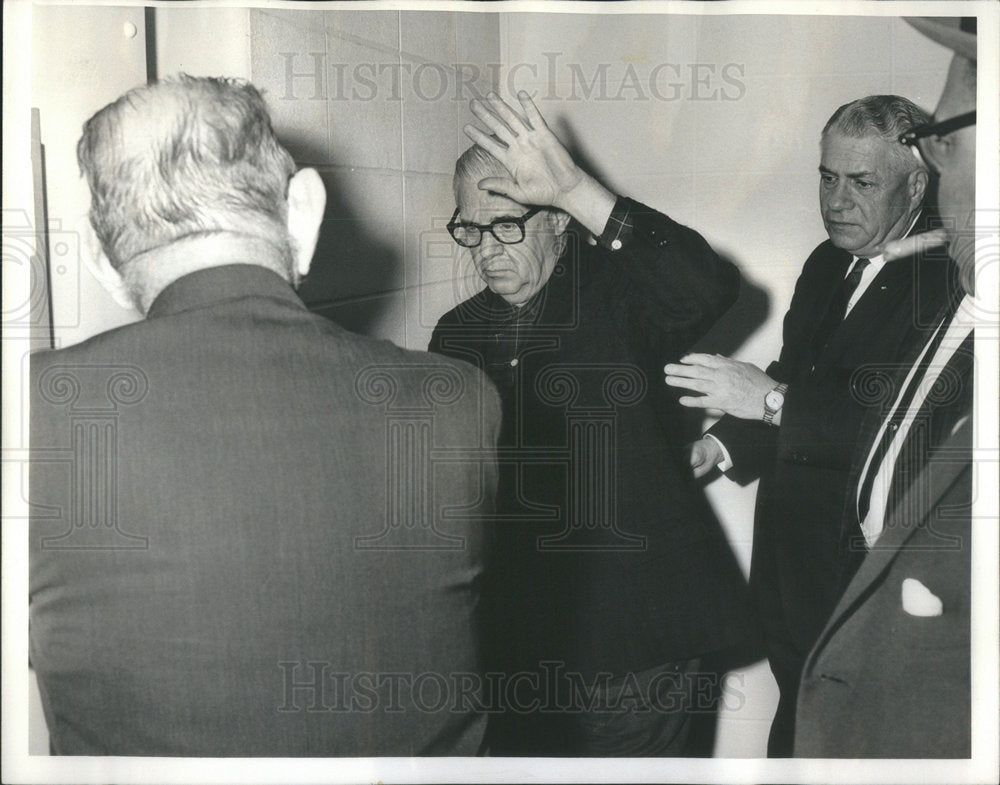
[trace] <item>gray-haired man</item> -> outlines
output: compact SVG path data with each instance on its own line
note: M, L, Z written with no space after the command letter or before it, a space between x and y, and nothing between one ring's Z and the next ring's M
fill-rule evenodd
M351 334L307 310L292 286L308 270L324 211L325 189L315 170L299 170L275 137L263 99L251 85L230 80L181 78L134 89L87 121L77 152L92 193L91 221L105 253L98 265L109 287L138 306L146 319L64 349L32 355L30 644L54 754L76 755L281 756L474 755L480 750L486 718L478 712L480 661L474 626L487 517L492 511L499 404L494 387L471 366ZM401 455L389 435L424 433L451 459L431 467L422 448ZM427 413L409 425L399 412Z
M804 265L784 320L781 356L764 371L751 364L717 356L693 354L665 367L667 384L701 393L680 398L683 405L723 410L726 415L692 448L691 463L698 477L718 465L741 482L759 476L750 586L765 630L770 665L781 692L768 746L769 756L786 756L792 753L795 700L803 661L864 552L851 545L858 528L842 526L841 512L852 477L852 457L866 409L879 403L858 374L868 368L889 372L920 340L947 294L949 266L943 255L886 261L884 246L914 231L926 218L921 211L928 180L927 168L898 139L901 133L926 121L927 115L904 97L877 94L840 106L825 125L820 140L819 205L829 239L816 248Z

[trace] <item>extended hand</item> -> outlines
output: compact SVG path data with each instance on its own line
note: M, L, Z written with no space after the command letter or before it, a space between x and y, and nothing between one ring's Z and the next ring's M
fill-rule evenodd
M683 357L678 364L668 364L664 367L665 381L668 385L692 390L704 394L700 396L683 396L678 399L681 404L689 407L718 409L733 416L744 419L762 419L764 412L764 397L778 384L756 366L721 356L698 353L693 353Z
M689 458L694 478L700 478L707 474L722 461L724 456L719 445L714 439L705 437L689 445Z
M495 134L495 139L473 125L464 126L466 135L501 161L511 174L510 178L496 177L487 178L479 182L479 188L502 194L521 204L547 206L568 210L567 195L584 180L584 173L575 163L563 145L552 132L526 92L520 90L518 98L524 112L524 117L519 115L494 92L487 95L488 105L478 99L471 101L471 111Z
M924 252L934 248L947 247L950 242L946 231L942 229L934 230L909 236L886 244L883 250L884 261L891 261Z

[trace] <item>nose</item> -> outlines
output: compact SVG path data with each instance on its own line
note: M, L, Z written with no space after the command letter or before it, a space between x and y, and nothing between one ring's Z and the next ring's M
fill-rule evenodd
M837 211L844 211L849 210L855 206L846 182L840 181L835 187L832 192L828 195L827 202L827 206L831 209Z
M475 249L481 258L488 259L493 257L500 253L502 245L494 236L492 232L484 231L479 245Z

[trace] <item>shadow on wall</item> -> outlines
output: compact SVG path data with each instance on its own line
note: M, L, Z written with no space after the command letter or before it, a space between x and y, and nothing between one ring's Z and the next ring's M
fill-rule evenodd
M749 281L746 277L742 277L739 296L736 302L696 344L692 351L712 353L731 356L742 346L746 339L764 324L768 318L771 310L770 295L762 288ZM721 252L720 257L734 263L740 269L740 264Z
M300 285L298 293L310 310L331 320L352 332L365 335L377 335L392 306L392 300L384 295L398 290L403 276L401 253L383 238L393 236L391 231L379 237L379 226L371 226L361 220L346 198L345 186L336 173L336 166L341 162L334 162L333 167L315 167L322 177L327 193L327 201L317 246L309 272ZM305 160L321 160L319 151L310 149L305 137L290 136L286 144Z
M692 351L715 353L730 356L740 348L747 338L765 323L770 313L770 299L767 291L742 277L738 300L694 347ZM594 160L582 146L572 126L564 117L559 117L555 124L556 132L576 162L614 192L615 187L600 169ZM742 267L738 261L715 249L721 258L732 263L738 268ZM705 227L692 226L697 231L704 231ZM649 205L654 208L661 209L659 205ZM617 193L629 193L626 189Z
M741 287L737 301L690 350L731 356L743 345L745 341L765 323L771 312L770 297L766 290L741 276ZM553 128L577 163L610 189L619 193L628 193L627 186L625 191L617 190L593 158L583 147L570 122L564 116L556 119ZM679 423L681 437L687 443L700 438L703 428L704 413L700 409L685 410L683 421ZM721 258L741 268L738 261L715 249ZM704 227L692 226L698 232Z

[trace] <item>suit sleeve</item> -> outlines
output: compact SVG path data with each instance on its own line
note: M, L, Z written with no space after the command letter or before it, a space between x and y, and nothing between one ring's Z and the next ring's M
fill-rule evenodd
M690 348L735 301L738 295L740 282L736 267L718 256L700 234L679 224L667 216L630 199L620 197L598 242L603 249L608 269L608 295L615 324L629 333L655 331L669 339L667 343L669 355L662 358L663 363L672 361Z
M779 381L788 383L780 426L776 431L775 457L779 460L796 463L844 468L849 465L851 450L844 447L844 434L857 434L864 411L851 391L852 368L824 373L821 379L812 373L813 358L811 345L814 333L826 309L834 282L829 279L832 254L841 253L828 243L823 243L809 257L797 282L791 303L783 324L783 345L779 361L768 367L768 374Z
M809 362L810 342L817 323L817 297L823 298L827 285L820 281L829 244L823 243L808 258L797 281L791 302L783 320L783 344L778 360L769 364L765 373L775 380L789 384L782 413L781 428L776 428L759 421L742 419L726 415L707 431L729 450L734 465L727 475L738 482L745 483L759 477L764 468L773 463L783 444L787 450L789 432L795 432L802 424L798 415L804 409L819 408L822 417L832 426L837 422L837 414L823 414L832 403L845 395L838 385L836 390L802 381L798 372L802 365ZM805 436L799 431L790 437L797 441Z
M773 462L776 448L778 429L759 421L741 419L726 415L706 431L723 444L730 455L734 466L726 472L728 477L741 484L745 484L759 477L766 466Z

